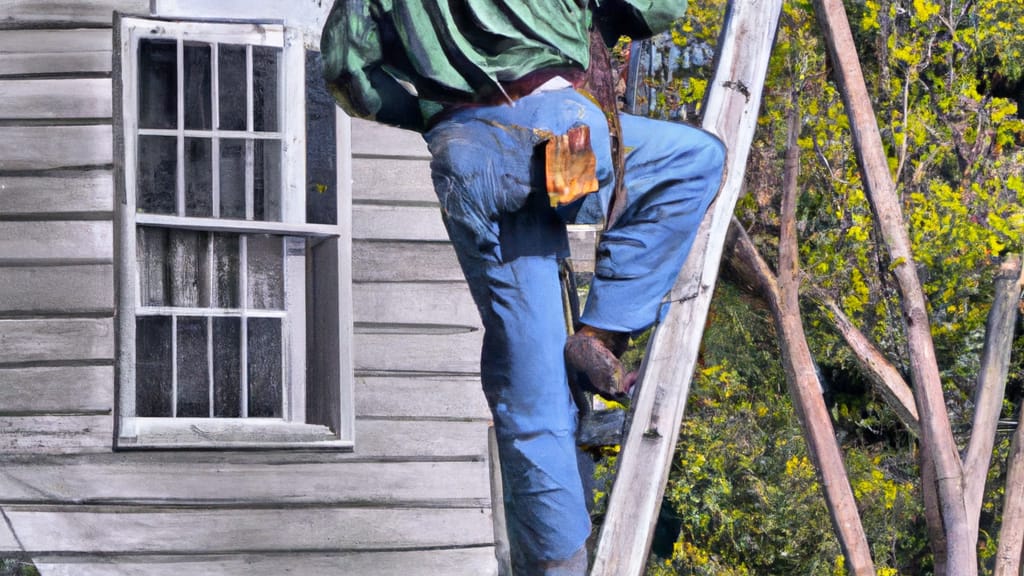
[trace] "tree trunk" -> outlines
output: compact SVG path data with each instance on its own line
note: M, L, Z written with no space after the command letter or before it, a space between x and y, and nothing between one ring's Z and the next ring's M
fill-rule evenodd
M965 498L971 530L976 542L985 482L990 465L998 421L1001 413L1010 362L1022 282L1020 255L1010 254L1004 260L995 279L995 293L987 320L985 338L977 380L975 408L970 439L964 462L964 472Z
M998 545L993 576L1018 576L1020 571L1021 557L1024 550L1024 452L1024 427L1018 423L1011 445L1005 489L1002 523L999 533ZM1024 417L1024 413L1018 413L1018 419Z
M850 574L866 575L875 573L868 545L828 412L820 392L820 386L800 320L798 309L786 305L780 287L766 264L738 222L733 219L728 244L730 248L729 264L745 281L756 287L771 309L780 334L779 339L789 390L801 422L811 458L820 476L826 501L836 533L850 567Z
M849 117L854 146L869 201L882 237L888 249L901 296L901 303L909 346L911 375L921 426L922 451L927 452L934 464L940 506L947 544L948 569L952 575L977 574L977 562L964 499L962 467L951 430L936 359L923 292L913 262L910 242L863 76L842 0L815 0L815 5L835 67L835 75Z

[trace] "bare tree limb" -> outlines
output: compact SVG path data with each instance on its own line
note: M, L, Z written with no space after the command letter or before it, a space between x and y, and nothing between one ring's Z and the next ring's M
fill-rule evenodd
M868 379L874 390L880 394L887 404L915 436L920 434L920 424L912 390L897 369L873 343L855 326L835 300L819 291L815 291L813 296L828 313L829 318L851 350L862 372Z
M949 423L923 291L914 265L910 241L867 90L844 6L841 0L815 0L814 4L835 65L835 74L850 121L855 150L875 219L888 250L901 295L901 303L910 352L910 369L921 426L922 450L932 456L947 544L948 570L953 574L977 574L977 556L969 526L964 498L962 466Z
M977 377L975 405L971 434L964 462L964 480L965 500L972 533L977 533L984 491L984 484L990 464L997 426L1002 407L1010 362L1016 322L1023 281L1020 255L1012 254L1005 258L995 278L995 293L987 320L984 346L982 351L980 369Z

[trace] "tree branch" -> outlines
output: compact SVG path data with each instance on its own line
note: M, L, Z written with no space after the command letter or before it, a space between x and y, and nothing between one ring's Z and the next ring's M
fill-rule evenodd
M975 406L971 434L964 463L964 486L968 517L973 533L977 532L984 491L984 486L993 450L997 425L1002 408L1014 337L1014 332L1024 279L1020 255L1012 254L1005 258L995 278L995 293L987 320L985 338L977 380Z

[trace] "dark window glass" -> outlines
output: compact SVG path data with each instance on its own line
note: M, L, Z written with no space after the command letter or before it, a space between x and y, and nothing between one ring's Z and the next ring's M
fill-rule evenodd
M178 317L177 322L177 417L209 417L210 412L208 340L208 319L203 317Z
M259 309L273 309L280 310L284 308L283 246L283 240L281 236L261 235L249 235L247 239L247 265L248 307Z
M247 99L246 84L247 67L246 62L246 48L242 46L220 44L218 48L219 54L218 82L219 98L219 129L224 130L246 130Z
M172 129L177 128L177 45L175 40L141 39L139 43L138 87L139 128Z
M176 214L177 139L173 137L139 135L138 139L137 186L137 211L145 213L166 214Z
M277 318L249 318L248 323L248 416L253 417L282 417L282 335L281 320Z
M212 207L212 161L212 140L205 138L185 138L185 208L186 216L209 217L213 216Z
M234 219L246 219L246 141L239 139L225 139L220 141L220 217Z
M185 42L183 46L185 117L185 129L208 130L212 128L212 82L211 58L212 50L210 44Z
M279 130L278 107L279 63L281 49L272 47L254 46L252 50L253 60L253 89L254 131L274 132Z
M281 143L277 140L255 140L254 145L254 187L253 192L254 220L263 221L281 221L282 217L281 212Z
M170 305L180 307L208 307L210 303L210 276L208 250L209 233L189 230L171 230L169 234L168 251L166 258L170 280Z
M336 105L323 80L322 58L318 51L308 51L306 58L306 219L308 223L333 225L337 223L337 185L335 115Z
M214 287L216 292L215 305L221 308L239 308L240 273L239 266L239 237L235 235L215 234L214 241L215 278Z
M212 317L213 327L214 409L214 417L241 417L241 319L236 317Z
M168 229L148 227L138 227L137 232L137 251L136 255L139 278L139 289L141 306L169 306L170 283L167 273L166 259L168 238Z
M164 316L136 317L136 415L140 417L172 417L172 371L171 318Z

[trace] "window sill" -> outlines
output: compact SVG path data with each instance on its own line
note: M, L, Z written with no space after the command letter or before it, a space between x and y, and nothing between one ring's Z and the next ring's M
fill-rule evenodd
M263 418L235 419L185 418L126 418L122 423L122 435L117 438L117 448L122 450L153 449L295 449L309 448L351 451L354 444L351 440L342 440L326 426ZM133 430L135 435L126 435L127 430Z

